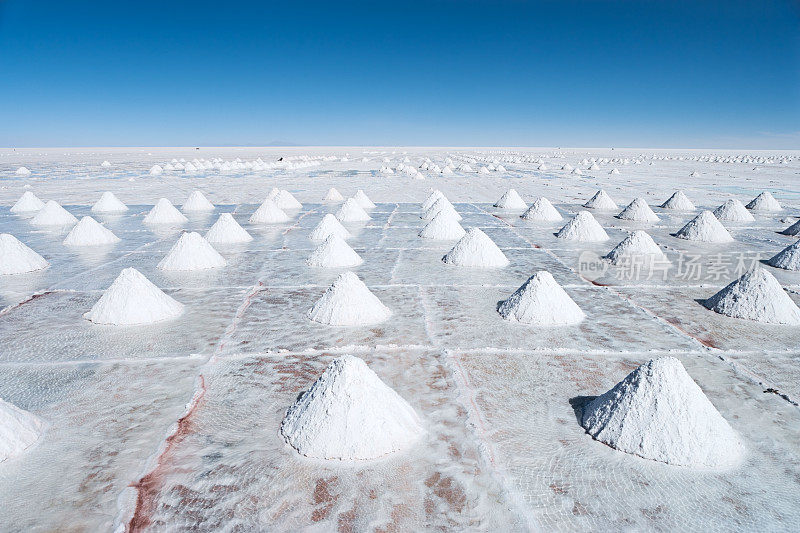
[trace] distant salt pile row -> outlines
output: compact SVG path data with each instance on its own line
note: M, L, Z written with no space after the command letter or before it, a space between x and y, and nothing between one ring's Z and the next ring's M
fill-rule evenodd
M207 172L212 171L227 173L251 171L290 170L302 169L317 166L321 163L315 158L306 157L298 159L290 158L282 158L282 160L265 162L261 157L253 161L244 161L239 158L231 161L226 161L220 158L215 158L210 160L197 158L190 161L183 159L173 159L168 163L162 165L156 164L150 168L149 173L155 176L168 172L182 172L191 174L203 171Z

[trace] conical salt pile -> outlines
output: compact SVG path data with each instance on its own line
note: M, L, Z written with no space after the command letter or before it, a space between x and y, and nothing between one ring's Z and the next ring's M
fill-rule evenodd
M41 210L45 205L35 194L27 190L10 209L10 212L15 213L20 213L35 212Z
M443 263L465 267L488 268L498 268L507 266L510 262L497 245L483 232L478 228L474 227L469 229L466 233L442 259Z
M711 243L719 243L732 242L734 239L723 225L717 219L711 211L703 211L688 223L675 234L675 237L687 240Z
M738 436L688 374L679 360L672 357L660 357L640 366L614 387L585 406L582 417L582 425L593 438L617 450L648 459L683 466L721 468L736 465L744 453L744 447Z
M107 191L102 194L100 199L91 207L91 212L96 213L120 213L128 211L129 208L110 191Z
M120 241L120 238L90 216L84 216L76 226L72 229L63 242L64 245L73 246L98 246L112 244Z
M161 198L143 219L143 223L152 225L183 224L189 220L166 198Z
M769 260L768 264L774 267L794 271L800 271L800 239L798 241L784 249Z
M521 216L522 219L529 221L557 221L562 220L562 216L550 202L546 197L537 197L531 205Z
M333 214L327 213L312 231L309 237L310 240L315 241L323 241L331 235L336 235L342 239L346 240L352 238L352 234L345 228Z
M343 202L344 198L338 190L334 188L330 188L327 193L323 201L323 202L328 203L336 203Z
M192 192L183 205L181 209L184 212L200 212L213 211L215 207L203 194L201 191L197 190Z
M680 211L692 211L696 209L694 205L682 190L678 190L665 202L661 206L662 208Z
M496 208L512 210L523 210L527 209L527 205L520 196L515 189L509 189L494 205Z
M339 236L332 234L327 237L324 242L317 247L311 254L306 261L307 266L326 268L342 268L358 266L363 263L363 259Z
M431 192L431 193L421 205L422 211L427 211L439 198L443 198L444 194L439 190L435 190Z
M592 198L583 205L582 207L594 209L600 211L610 211L617 210L618 206L604 190L598 190Z
M780 232L781 234L793 236L798 235L800 235L800 220L799 220L787 228Z
M580 211L555 234L556 237L562 239L586 242L598 242L608 240L609 236L602 227L588 211Z
M281 424L280 431L286 442L300 454L311 458L348 461L376 459L412 446L424 433L420 419L410 405L392 389L385 384L361 359L348 355L335 359L307 391L303 393L288 410Z
M308 312L307 317L313 321L332 326L355 326L376 324L384 321L392 315L392 311L381 302L353 272L345 272L340 275Z
M457 221L461 221L462 219L461 215L457 212L451 203L445 198L441 197L432 204L423 214L421 218L425 220L432 220L437 215L443 212Z
M274 200L277 206L282 209L288 210L301 209L302 205L289 191L285 190L280 190Z
M10 234L4 233L0 235L0 275L9 275L20 274L40 270L47 267L48 263L44 258Z
M782 207L769 191L764 191L746 205L746 208L755 211L778 211L782 210Z
M729 199L723 204L716 208L713 213L719 221L736 222L749 222L754 221L754 218L740 201L736 199Z
M34 415L0 399L0 463L12 458L18 456L35 444L41 436L44 429L44 422Z
M171 271L186 271L203 270L223 267L227 264L225 260L198 232L184 232L165 257L156 265L159 269Z
M222 213L206 234L205 238L209 243L226 244L249 242L253 240L252 236L245 230L244 230L234 218L231 213Z
M739 278L721 290L702 304L709 309L729 317L744 319L773 324L800 325L800 309L772 275L763 268L757 267L748 271Z
M53 200L49 200L45 205L30 221L31 224L37 226L63 226L77 223L77 218L72 215L57 202Z
M290 218L272 199L267 198L251 216L248 222L255 224L275 224L287 222Z
M642 258L643 260L640 266L648 266L655 262L660 262L668 260L663 252L653 240L651 236L645 232L640 230L636 230L629 235L609 252L605 257L614 265L629 264L634 260L634 257Z
M637 197L623 210L615 217L621 220L626 220L642 222L656 222L660 219L652 210L644 199L640 197Z
M345 201L336 214L337 219L342 222L361 222L370 220L371 218L357 202L354 198L350 198Z
M376 207L376 206L367 196L364 191L359 189L353 197L354 200L364 209L372 209Z
M19 167L16 171L16 175L19 176L29 176L31 175L31 171L27 168L23 166Z
M548 271L540 271L531 277L506 300L499 305L498 312L504 319L537 326L555 326L576 324L585 318L584 313L564 290Z
M141 325L157 322L174 318L182 314L184 306L163 292L134 268L125 268L119 275L88 313L83 314L85 318L97 324L118 325Z
M280 193L280 189L273 187L267 197L269 199L275 201L277 197L278 197Z
M439 212L429 223L418 233L418 237L435 240L455 240L460 239L464 236L466 232L456 219L449 212Z

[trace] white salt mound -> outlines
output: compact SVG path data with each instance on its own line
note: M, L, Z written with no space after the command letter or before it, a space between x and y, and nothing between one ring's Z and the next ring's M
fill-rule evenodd
M0 275L9 275L20 274L40 270L47 267L48 263L44 258L10 234L4 233L0 235Z
M311 267L332 268L341 268L358 266L363 263L363 259L339 236L332 234L327 237L322 244L317 247L306 260L306 264Z
M338 190L334 188L330 188L327 193L323 201L326 203L336 203L343 202L344 198Z
M437 214L444 213L457 221L461 221L462 219L461 215L457 212L452 204L445 198L441 197L432 204L423 214L421 218L425 220L432 220Z
M662 208L680 211L692 211L696 209L694 205L682 190L678 190L666 201L661 206Z
M315 241L323 241L331 235L336 235L342 239L346 240L352 238L352 234L345 228L333 214L327 213L312 231L309 237L310 240Z
M161 166L156 164L157 165L153 165L149 171L150 176L151 175L159 175L163 174L163 170L164 170Z
M788 235L792 236L800 234L800 220L799 220L787 228L780 232L781 234Z
M716 208L713 213L719 221L736 222L749 222L754 221L754 218L740 201L736 199L729 199L723 204Z
M757 267L748 271L736 280L705 301L703 305L713 311L730 317L774 324L800 325L800 310L791 298L783 289L774 276L762 268Z
M101 163L101 167L110 167L111 165L111 163L109 161L105 160Z
M500 268L508 265L509 261L497 245L483 232L478 228L472 227L466 233L442 259L443 263L464 267L487 268Z
M184 212L200 212L213 211L215 207L203 194L201 191L197 190L192 192L183 205L181 210Z
M231 213L223 213L207 232L204 238L210 243L227 244L248 242L254 239L245 229L240 226Z
M576 324L583 320L585 314L557 282L548 271L540 271L531 277L507 299L500 303L497 311L504 319L537 326L556 326Z
M621 220L626 220L642 222L656 222L660 219L652 210L644 199L640 197L637 197L623 210L615 217Z
M123 270L90 311L84 314L85 318L97 324L116 325L141 325L157 322L174 318L182 314L184 306L167 295L135 269L130 267Z
M598 190L591 199L584 204L583 207L603 211L610 211L618 209L618 206L604 190Z
M184 232L165 257L156 265L159 269L171 271L188 271L203 270L223 267L227 264L225 260L198 232Z
M723 225L717 219L711 211L703 211L688 223L675 234L675 237L687 240L711 243L721 243L732 242L734 239Z
M800 239L798 241L784 249L769 260L768 264L774 267L794 271L800 271Z
M376 207L376 206L367 196L364 191L359 189L353 197L354 200L364 209L372 209Z
M156 225L177 224L183 224L189 220L166 198L161 198L148 213L142 221L146 224Z
M63 226L77 223L77 218L72 215L57 202L53 200L49 200L37 213L30 221L31 224L37 226Z
M424 433L419 417L408 403L382 381L361 359L348 355L335 359L307 391L303 393L288 410L281 424L280 431L286 442L301 455L317 459L352 461L376 459L405 449L413 445Z
M435 240L456 240L462 238L466 232L457 220L449 212L440 212L432 218L418 234L418 237Z
M267 197L267 198L272 200L275 201L277 197L278 197L280 193L280 189L273 187Z
M354 198L350 198L345 201L336 214L337 219L342 222L362 222L370 220L371 218L358 203Z
M113 232L105 227L90 216L84 216L77 225L76 224L63 241L63 245L74 246L97 246L113 244L120 241L120 238L116 236Z
M128 211L129 208L110 191L107 191L102 194L100 199L91 207L91 212L96 213L120 213Z
M24 166L20 167L16 170L16 175L19 176L29 176L31 175L31 171L25 167Z
M580 211L555 234L556 237L562 239L586 242L598 242L608 240L609 236L592 215L587 211Z
M520 196L515 189L509 189L494 205L496 208L512 210L523 210L527 209L527 205Z
M629 235L609 252L605 257L614 265L627 264L631 263L635 257L645 258L640 266L646 266L655 262L667 261L666 257L663 252L653 240L651 236L645 232L640 230L636 230Z
M255 224L275 224L287 222L290 218L272 199L267 198L251 216L248 222Z
M745 449L739 437L688 374L679 360L672 357L660 357L641 365L613 388L584 407L581 424L593 438L617 450L649 459L675 465L695 467L720 468L735 466L744 454Z
M422 211L427 211L439 198L443 198L444 194L438 190L434 190L426 199L421 205Z
M763 191L746 205L747 209L758 211L778 211L782 210L782 207L769 191Z
M376 324L384 321L392 315L392 311L379 300L353 272L345 272L340 275L308 312L307 317L313 321L332 326L355 326Z
M12 458L18 456L35 444L41 436L44 429L44 422L34 415L0 399L0 463Z
M289 191L285 190L280 190L274 200L278 207L282 209L294 210L295 209L301 209L302 205Z
M529 221L558 221L562 220L562 216L554 206L550 202L546 197L537 197L530 206L521 216L522 219Z
M15 204L10 208L10 212L15 213L20 213L35 212L41 210L45 205L35 194L30 191L25 191Z

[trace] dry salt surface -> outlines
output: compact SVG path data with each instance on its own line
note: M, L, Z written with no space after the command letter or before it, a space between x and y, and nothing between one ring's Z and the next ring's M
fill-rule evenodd
M776 279L787 299L800 304L800 272L767 265L769 259L798 241L781 233L800 217L800 152L514 150L504 152L399 148L85 149L0 150L0 233L12 235L48 262L47 268L0 277L0 398L43 424L40 437L0 463L0 530L466 530L793 530L800 519L800 327L730 317L706 308L702 303L740 277L753 261ZM725 468L670 465L637 455L629 439L615 449L583 428L584 409L642 365L665 355L676 359L743 446L741 460ZM389 455L347 462L301 456L280 433L287 411L336 358L355 355L417 415L421 429ZM332 187L348 199L364 195L376 205L364 216L342 216L348 243L364 261L349 268L392 315L365 325L331 326L308 319L308 312L343 271L305 264L321 241L308 238L326 214L337 215L344 202L326 197ZM179 315L147 325L96 324L84 318L123 270L131 267L184 309ZM454 267L441 261L457 241L422 238L424 202L435 188L452 204L464 229L479 228L502 252L509 264L491 269ZM538 271L547 271L585 316L570 325L544 326L503 319L497 307ZM157 267L185 231L204 235L226 213L253 238L211 240L226 265L206 270L168 271ZM725 225L734 241L704 242L674 236L693 218L734 198L746 205L764 191L770 192L783 210L750 209L754 221ZM62 243L76 224L68 217L56 224L30 224L42 206L34 201L14 214L9 209L28 191L44 202L55 201L77 220L91 216L120 239L111 246L67 246ZM667 259L668 273L626 277L624 268L601 258L639 229L646 231ZM610 238L596 243L557 238L554 234L601 188L620 208L589 210ZM527 221L518 212L492 206L511 188L529 205L546 197L564 219ZM160 197L180 206L199 189L216 211L156 211L164 223L143 222ZM287 212L275 223L248 222L273 188ZM659 220L622 220L614 215L640 197ZM697 211L656 207L681 189ZM91 210L104 192L112 192L128 211ZM578 268L586 253L596 257L596 271ZM700 272L684 274L687 255ZM227 221L222 234L238 229Z

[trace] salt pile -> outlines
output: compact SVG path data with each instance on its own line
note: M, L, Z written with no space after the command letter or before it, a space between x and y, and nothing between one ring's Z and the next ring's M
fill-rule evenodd
M609 173L609 174L616 175L620 174L620 172L617 168L613 168Z
M80 221L69 233L63 241L63 245L74 246L98 246L112 244L120 241L120 238L116 236L113 232L105 227L90 216L84 216Z
M736 199L729 199L723 204L716 208L713 213L719 221L738 222L749 222L754 221L754 218L740 201Z
M19 167L16 171L16 175L19 176L28 176L32 175L30 170L23 166Z
M631 233L605 256L613 265L630 264L633 262L635 257L645 258L641 266L649 265L655 262L661 262L667 260L663 252L653 240L651 236L644 231L638 230Z
M537 326L556 326L577 324L585 317L584 313L564 290L548 271L540 271L531 277L507 299L500 303L498 307L498 312L504 319Z
M101 163L101 167L110 167L111 165L111 163L109 161L105 160Z
M363 259L339 236L332 234L327 237L324 242L317 247L306 260L306 264L311 267L332 268L341 268L358 266L363 263Z
M4 233L0 235L0 275L11 275L31 272L43 269L48 266L48 262L40 255L10 234Z
M496 208L512 210L523 210L527 209L527 205L520 196L515 189L509 189L494 205Z
M327 193L323 201L323 202L328 203L338 203L344 201L344 198L338 190L334 188L330 188Z
M738 436L688 374L679 360L673 357L659 357L640 366L614 387L585 406L582 416L582 425L593 438L619 451L674 465L698 467L722 468L737 465L744 452L744 447Z
M782 210L782 207L769 191L764 191L746 205L747 209L758 211L778 211Z
M19 455L36 443L44 431L44 422L34 415L0 399L0 463Z
M227 244L248 242L253 240L252 236L244 229L240 226L231 213L223 213L207 232L204 238L210 243Z
M91 212L96 213L120 213L128 211L129 208L110 191L107 191L102 194L100 199L91 207Z
M794 271L800 271L800 239L798 241L784 249L769 260L768 264L774 267Z
M424 433L420 419L410 405L391 388L386 385L360 358L346 355L334 360L308 390L304 392L288 410L281 424L280 431L286 442L300 454L311 458L348 461L376 459L406 449L415 443Z
M800 234L800 220L799 220L787 228L780 232L781 234L793 236L798 235Z
M800 310L791 298L783 289L774 276L762 268L757 267L748 271L736 280L705 301L703 305L713 311L731 317L773 324L800 325Z
M434 190L426 199L421 205L421 210L426 211L440 198L444 198L444 194L438 190Z
M376 207L376 206L367 196L363 191L359 189L353 197L354 200L364 209L372 209Z
M617 219L644 222L656 222L660 219L652 210L644 199L640 197L636 197L623 211L616 215Z
M163 170L164 170L161 166L156 164L157 165L153 165L149 171L149 174L155 176L163 174Z
M282 209L294 210L295 209L301 209L302 205L289 191L285 190L280 190L274 200L277 206Z
M161 198L154 206L144 218L143 223L148 224L158 225L165 224L183 224L189 220L166 198Z
M609 236L592 215L587 211L581 211L565 225L554 235L558 238L577 241L588 242L598 242L608 240Z
M392 315L392 311L381 302L353 272L345 272L340 275L308 312L307 317L313 321L332 326L356 326L376 324L384 321Z
M198 232L184 232L165 257L156 265L159 269L171 271L186 271L203 270L223 267L227 264L225 260Z
M370 220L371 218L358 203L355 199L349 197L340 208L336 214L337 219L342 222L362 222Z
M498 268L507 266L510 262L497 245L482 231L478 228L472 227L466 233L442 259L443 263L465 267L488 268Z
M432 220L437 214L443 213L457 221L461 221L462 219L461 215L457 212L452 204L445 198L441 197L432 204L423 214L421 218L425 220Z
M582 206L584 207L604 211L610 211L618 209L617 205L603 189L597 191L593 197Z
M688 223L675 234L675 237L687 240L711 243L719 243L732 242L734 239L723 225L717 219L711 211L703 211Z
M274 224L288 222L290 218L272 199L267 198L251 216L248 222L255 224Z
M449 212L439 212L426 225L418 234L418 237L435 240L456 240L462 238L466 232L456 219Z
M184 306L163 292L134 268L125 268L119 275L88 313L83 314L85 318L97 324L116 325L141 325L157 322L174 318L182 314Z
M41 210L45 205L35 194L29 191L25 191L15 204L10 208L10 212L15 213L20 213L35 212Z
M558 221L563 219L561 215L550 202L546 197L538 197L533 202L529 208L521 216L521 218L528 221Z
M57 202L53 200L49 200L45 205L29 222L36 226L62 226L75 224L78 220Z
M661 206L661 208L682 211L692 211L696 209L694 205L682 190L678 190L665 202Z
M215 207L203 194L201 191L197 190L192 192L183 205L181 210L184 212L200 212L213 211Z
M322 241L326 239L331 235L336 235L342 239L346 240L352 238L352 234L345 228L333 214L327 213L312 231L309 237L310 240L315 241Z

